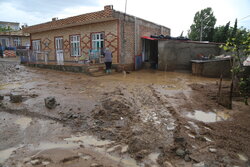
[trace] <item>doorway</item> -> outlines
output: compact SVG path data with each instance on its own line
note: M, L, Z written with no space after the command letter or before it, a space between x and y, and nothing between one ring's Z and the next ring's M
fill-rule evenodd
M56 39L55 37L56 49L56 54L57 64L62 65L63 65L64 60L63 49L63 38L61 37L57 37Z
M154 69L158 69L158 40L153 39L149 38L145 39L147 38L142 38L142 60L144 64L144 67Z

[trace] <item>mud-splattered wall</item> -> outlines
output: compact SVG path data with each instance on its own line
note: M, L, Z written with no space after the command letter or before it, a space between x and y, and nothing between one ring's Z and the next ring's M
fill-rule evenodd
M158 53L159 51L158 68L160 70L191 70L191 64L190 60L195 59L197 59L199 55L210 56L208 55L213 55L217 56L221 54L222 52L218 44L199 43L193 42L171 41L173 40L164 40L162 41L158 41Z

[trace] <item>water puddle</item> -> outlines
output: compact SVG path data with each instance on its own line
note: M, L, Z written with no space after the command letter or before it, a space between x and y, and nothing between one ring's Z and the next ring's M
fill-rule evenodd
M225 113L223 115L223 112L216 112L218 113L210 112L204 112L201 110L194 110L194 112L190 112L186 113L186 116L192 119L193 119L204 122L208 123L213 122L221 121L225 120L229 118L229 115Z
M11 155L13 151L19 148L20 147L13 147L3 150L0 151L0 164L7 160Z
M20 87L21 85L22 84L14 83L10 83L12 84L8 84L0 85L0 90L7 89L15 89Z
M74 148L79 146L79 144L75 143L55 143L44 142L40 143L38 147L34 148L37 150L45 150L59 148L67 149L68 148Z
M64 139L64 142L56 143L51 143L47 142L43 143L40 143L38 147L36 147L32 146L36 149L34 150L42 150L37 153L38 154L44 150L60 148L67 149L76 148L81 146L79 145L84 145L85 147L93 149L95 151L105 155L106 156L112 160L118 162L124 166L136 167L140 167L137 164L136 160L132 159L128 154L123 154L122 156L119 154L110 154L109 155L108 150L112 152L112 147L109 149L107 148L109 144L112 144L113 142L114 141L104 140L99 140L93 136L88 135L84 135L82 136L73 136ZM122 153L128 152L127 151L128 146L126 145L122 147L121 152ZM155 159L159 156L157 155L152 155L152 159ZM103 148L98 148L101 147Z
M33 119L27 117L23 117L18 119L14 122L19 125L22 130L26 129L30 124L30 123L32 120Z
M65 141L74 142L82 142L85 144L83 145L92 146L102 146L113 143L112 141L104 140L99 140L92 136L86 135L82 136L73 136L69 138L64 139Z

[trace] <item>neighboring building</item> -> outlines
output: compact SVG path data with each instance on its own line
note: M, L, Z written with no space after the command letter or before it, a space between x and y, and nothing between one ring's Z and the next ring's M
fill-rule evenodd
M0 28L10 29L11 30L16 31L20 30L20 28L19 23L15 22L10 22L0 21Z
M81 60L85 63L102 63L100 56L101 49L107 47L113 52L113 63L119 65L128 66L125 68L134 69L136 55L142 55L142 47L143 43L142 36L159 35L161 34L166 35L170 35L170 29L166 27L135 17L114 10L112 6L105 6L104 10L100 11L76 16L58 20L59 19L54 18L49 22L27 27L24 31L31 34L31 41L32 49L37 56L44 54L46 55L46 61L71 62Z
M24 33L23 30L20 29L19 24L20 23L10 22L6 22L0 21L0 51L4 55L0 55L1 57L4 56L9 57L16 56L16 50L18 49L22 49L29 48L30 46L30 38L28 33Z
M30 37L28 33L24 33L23 30L19 30L17 31L10 31L0 32L0 42L1 46L5 48L10 47L14 48L23 47L29 47L30 45Z

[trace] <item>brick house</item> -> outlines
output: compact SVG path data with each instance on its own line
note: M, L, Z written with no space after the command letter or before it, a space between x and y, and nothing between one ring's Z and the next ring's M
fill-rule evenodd
M112 51L113 57L113 64L116 66L123 65L130 69L134 69L136 55L142 55L143 44L142 36L159 35L161 34L166 35L170 35L170 29L166 27L129 15L114 10L112 6L105 6L103 10L58 20L59 19L53 18L52 21L32 26L25 28L25 32L30 33L31 47L34 52L38 55L46 52L46 57L47 61L68 62L73 62L82 60L84 64L89 64L102 63L100 56L100 48L107 47Z

